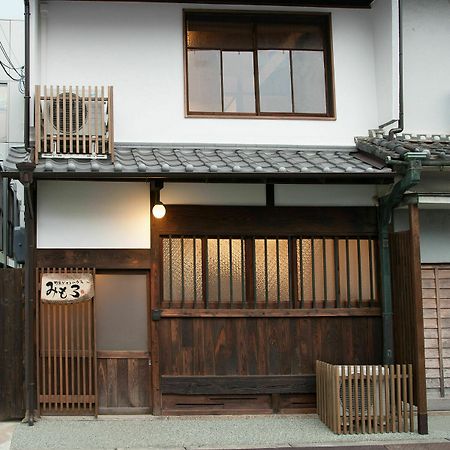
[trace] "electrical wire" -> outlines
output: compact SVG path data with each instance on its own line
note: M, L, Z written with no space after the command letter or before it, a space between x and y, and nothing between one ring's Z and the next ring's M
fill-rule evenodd
M16 78L12 77L8 72L7 66L1 61L0 60L0 65L5 73L10 79L14 81L19 82L21 81L21 78ZM19 76L20 77L20 73Z
M14 64L10 58L3 45L1 41L0 42L0 50L1 50L10 66L10 69L15 71L18 76L20 77L20 74L14 66Z

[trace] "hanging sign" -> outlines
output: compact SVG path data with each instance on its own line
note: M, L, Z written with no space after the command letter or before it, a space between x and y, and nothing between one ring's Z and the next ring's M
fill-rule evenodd
M41 288L41 300L46 303L67 304L76 303L92 299L94 295L94 286L92 274L88 273L81 274L77 273L66 274L56 273L46 273L42 275Z

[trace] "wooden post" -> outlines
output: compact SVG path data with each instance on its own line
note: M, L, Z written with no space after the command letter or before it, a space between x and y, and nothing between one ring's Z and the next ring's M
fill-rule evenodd
M420 236L419 213L418 206L411 204L409 207L409 217L411 236L411 255L413 271L412 282L412 292L414 308L415 326L416 331L414 344L416 348L415 357L415 373L418 416L418 430L419 434L428 434L428 422L427 409L426 386L425 359L424 340L423 305L422 296L421 269L420 246Z

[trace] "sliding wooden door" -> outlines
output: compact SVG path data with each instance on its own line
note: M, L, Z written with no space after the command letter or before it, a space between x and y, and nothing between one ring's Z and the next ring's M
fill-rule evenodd
M98 373L98 401L100 414L136 414L149 413L151 409L150 393L151 365L149 350L148 315L148 274L144 272L118 272L96 274L96 300L95 304L96 320L96 334Z

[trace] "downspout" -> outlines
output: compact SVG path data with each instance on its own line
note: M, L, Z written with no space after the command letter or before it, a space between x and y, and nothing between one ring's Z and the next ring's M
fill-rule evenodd
M392 218L393 210L402 200L404 193L420 181L421 169L421 162L418 160L412 160L408 163L405 175L393 187L389 194L379 199L378 218L379 227L378 227L380 251L381 287L383 330L383 364L394 364L394 344L393 321L392 292L390 252L389 243L389 230Z
M34 424L35 399L34 352L34 292L33 288L34 272L34 219L33 202L31 192L31 188L33 181L33 176L34 164L25 162L17 165L20 172L20 177L21 181L24 186L25 202L25 223L27 239L26 245L25 272L25 344L25 358L26 412L25 419L30 427ZM24 0L25 42L25 69L24 92L24 142L25 150L32 155L30 147L30 103L31 99L30 94L30 5L29 0Z
M399 44L399 69L398 67L399 75L399 99L398 97L399 112L398 127L393 129L389 130L388 135L388 139L391 140L395 139L395 135L401 133L404 129L404 84L403 61L403 24L402 9L401 0L398 0L398 8Z
M29 0L24 0L25 43L25 68L24 91L24 143L26 151L30 151L30 104L31 100L30 93L30 5Z

